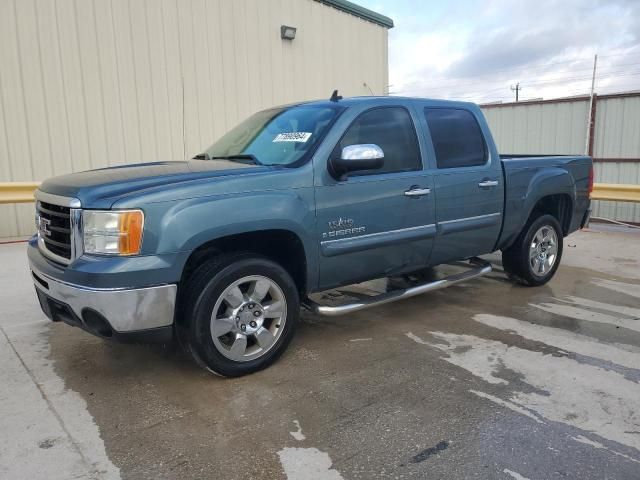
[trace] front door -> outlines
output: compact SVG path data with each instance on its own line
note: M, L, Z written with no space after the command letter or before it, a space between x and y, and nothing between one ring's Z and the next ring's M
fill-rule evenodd
M324 172L316 184L317 238L320 243L320 289L327 288L416 269L428 263L435 231L435 213L432 175L424 171L420 147L411 114L407 107L399 105L369 109L357 115L347 128L330 155L339 155L345 146L360 144L376 144L384 151L384 166L379 170L352 172L346 180L339 181Z

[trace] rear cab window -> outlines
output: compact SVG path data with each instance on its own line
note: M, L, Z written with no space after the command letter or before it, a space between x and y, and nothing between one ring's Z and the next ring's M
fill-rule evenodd
M479 166L486 165L488 157L488 149L479 125L475 117L470 111L458 108L434 108L426 107L424 112L435 153L437 166L438 169L446 169Z
M337 157L341 155L342 149L347 146L359 144L376 144L384 151L384 165L381 169L359 171L351 173L349 177L413 171L422 169L422 162L415 128L409 112L403 107L377 107L366 111L359 115L348 128L340 141L336 146L332 154Z

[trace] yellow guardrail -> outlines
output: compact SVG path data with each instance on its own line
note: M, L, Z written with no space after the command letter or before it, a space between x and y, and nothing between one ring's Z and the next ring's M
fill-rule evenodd
M17 203L28 203L34 201L34 191L40 184L40 182L9 182L1 183L0 181L0 204Z
M596 183L590 198L593 200L604 200L628 202L640 202L640 185L614 184Z
M590 198L596 200L604 200L630 202L640 202L640 185L612 184L596 183ZM28 203L34 201L33 192L39 186L40 182L6 182L0 184L0 204L17 203Z

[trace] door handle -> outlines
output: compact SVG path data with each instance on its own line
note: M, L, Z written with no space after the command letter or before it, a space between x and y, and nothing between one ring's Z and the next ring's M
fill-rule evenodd
M482 188L498 186L497 185L500 183L496 180L486 180L479 183L478 182L478 186Z
M414 197L418 197L430 194L431 190L428 188L412 188L412 189L405 191L404 194L405 196Z

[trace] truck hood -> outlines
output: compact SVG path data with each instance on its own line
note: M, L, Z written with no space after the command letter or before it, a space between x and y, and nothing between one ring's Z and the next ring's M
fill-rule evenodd
M250 165L226 160L190 160L188 161L175 161L146 163L118 166L81 172L55 177L44 181L39 189L44 192L79 199L83 207L96 208L108 208L117 200L128 195L160 187L165 188L169 186L187 182L220 177L236 176L269 171L275 167Z

